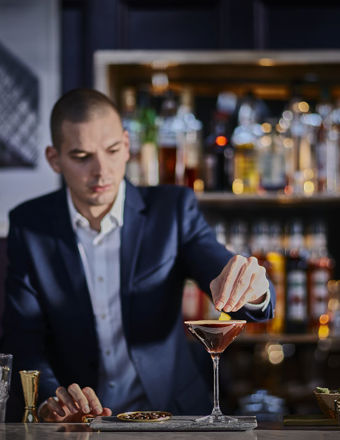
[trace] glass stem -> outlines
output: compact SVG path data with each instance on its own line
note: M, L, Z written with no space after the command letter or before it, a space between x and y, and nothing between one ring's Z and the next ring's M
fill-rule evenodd
M211 415L214 416L221 416L222 414L219 404L219 363L220 355L218 354L211 354L212 362L213 360L214 380L214 406Z

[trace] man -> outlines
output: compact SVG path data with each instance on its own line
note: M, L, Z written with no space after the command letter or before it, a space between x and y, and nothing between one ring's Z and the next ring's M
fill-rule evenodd
M235 319L264 320L273 316L273 302L264 270L253 257L234 256L217 242L198 209L195 197L190 189L173 186L137 188L124 179L126 163L129 158L129 135L123 128L116 107L107 97L94 90L78 89L65 94L54 106L51 117L52 146L46 148L46 157L53 170L64 177L66 188L25 203L11 211L8 241L9 267L6 288L6 303L3 323L4 331L3 350L14 354L14 380L19 369L36 369L41 371L39 392L40 416L43 421L62 421L79 420L83 414L108 415L112 412L142 409L168 410L178 414L196 414L208 411L209 401L205 385L196 368L186 342L181 314L181 297L184 278L196 279L204 291L211 292L216 308L230 313ZM14 382L12 396L18 419L21 409L15 398L21 395L20 387Z

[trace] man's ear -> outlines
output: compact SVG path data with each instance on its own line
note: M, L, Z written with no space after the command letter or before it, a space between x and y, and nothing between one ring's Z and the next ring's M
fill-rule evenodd
M45 155L48 162L51 167L55 172L60 174L61 172L61 170L59 160L59 153L56 148L55 148L51 146L47 146L45 151Z
M126 159L127 161L130 157L130 139L129 134L127 130L124 130L123 135L123 143L126 155Z

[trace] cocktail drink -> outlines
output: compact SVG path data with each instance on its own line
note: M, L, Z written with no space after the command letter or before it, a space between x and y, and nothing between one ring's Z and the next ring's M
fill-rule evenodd
M197 422L206 423L238 423L237 419L232 417L223 415L219 405L219 361L221 353L227 348L245 327L247 321L241 320L230 320L226 321L214 320L202 320L198 321L185 321L185 323L192 334L200 341L211 356L214 368L214 406L211 415L196 419Z

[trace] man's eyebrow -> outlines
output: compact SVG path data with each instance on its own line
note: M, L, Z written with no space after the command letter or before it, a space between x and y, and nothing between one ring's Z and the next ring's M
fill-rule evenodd
M116 141L107 147L107 149L110 149L120 144L121 142L121 140L118 140Z

